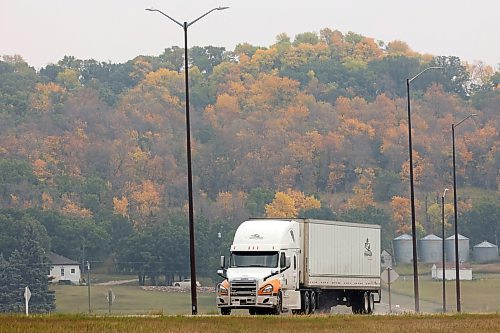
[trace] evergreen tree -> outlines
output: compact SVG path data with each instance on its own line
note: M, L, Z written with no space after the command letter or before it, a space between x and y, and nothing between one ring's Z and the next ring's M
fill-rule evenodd
M19 266L10 264L10 258L12 258L20 255L18 251L14 249L8 261L7 261L0 255L0 312L21 312L23 308L23 290L20 284L21 278Z
M29 287L32 295L29 304L30 312L37 313L43 313L55 310L55 299L54 292L49 289L49 281L48 277L49 265L48 259L43 248L40 243L41 236L37 231L29 222L24 221L27 226L20 236L20 248L13 250L7 261L0 254L0 312L21 312L25 310L24 292L25 287Z

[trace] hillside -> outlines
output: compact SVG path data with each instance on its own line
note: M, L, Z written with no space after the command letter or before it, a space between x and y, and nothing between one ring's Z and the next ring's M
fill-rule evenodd
M500 235L498 223L488 212L499 212L500 118L500 72L482 64L465 64L458 57L421 55L411 50L404 42L379 43L358 34L325 29L318 34L306 32L292 38L280 34L275 44L266 48L242 43L233 50L210 46L190 48L190 84L195 208L202 272L210 274L216 261L210 254L222 252L237 224L247 217L269 214L305 215L383 223L385 244L395 235L409 230L406 91L405 80L429 66L444 66L444 70L429 71L412 83L412 125L419 231L423 234L435 231L440 222L435 205L445 187L452 189L451 126L472 113L479 115L457 128L457 174L460 216L473 241ZM121 268L144 272L187 273L185 209L187 205L183 50L172 46L157 56L140 56L121 64L82 60L69 56L37 72L19 56L3 56L0 66L0 202L5 220L16 220L14 212L28 215L43 225L51 238L51 249L78 260L84 250L94 261L104 261L111 252ZM216 241L218 232L223 232L222 240ZM171 254L178 247L186 252Z

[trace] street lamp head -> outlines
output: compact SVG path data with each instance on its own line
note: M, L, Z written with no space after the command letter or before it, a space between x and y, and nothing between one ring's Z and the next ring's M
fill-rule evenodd
M445 187L444 192L442 197L444 198L446 196L446 192L450 189L446 188Z
M231 8L226 6L224 6L226 7L219 6L219 7L215 9L217 10L223 10Z

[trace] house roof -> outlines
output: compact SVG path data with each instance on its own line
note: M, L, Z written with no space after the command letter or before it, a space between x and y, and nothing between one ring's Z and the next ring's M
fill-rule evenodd
M51 264L56 265L79 265L79 262L75 261L65 257L52 252L49 252L48 257Z

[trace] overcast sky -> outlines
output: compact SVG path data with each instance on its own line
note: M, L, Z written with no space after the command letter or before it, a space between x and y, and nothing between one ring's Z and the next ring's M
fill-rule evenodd
M214 12L189 27L189 46L223 46L230 51L239 43L247 42L257 46L268 46L274 43L277 35L285 31L292 38L299 32L317 32L326 27L344 32L350 31L387 42L394 40L404 40L414 51L436 55L454 55L469 62L480 60L497 67L500 62L500 0L264 0L236 1L232 0L0 0L0 55L20 54L30 64L38 68L58 61L65 55L71 55L81 59L95 59L101 61L124 62L138 55L158 55L166 48L174 45L183 46L183 29L159 13L144 11L145 7L159 9L181 22L193 20L212 8L220 6L230 6L227 10Z

